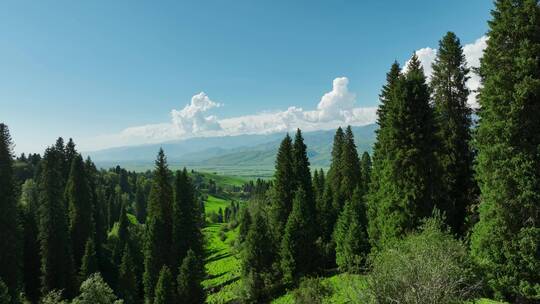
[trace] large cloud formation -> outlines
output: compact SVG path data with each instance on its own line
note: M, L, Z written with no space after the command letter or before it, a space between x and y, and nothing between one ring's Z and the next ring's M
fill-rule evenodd
M190 103L180 110L171 109L171 121L167 123L153 124L126 128L117 134L105 135L93 140L96 146L91 148L96 149L113 146L132 145L150 143L157 143L172 140L184 139L192 137L221 136L247 134L266 134L278 132L293 131L297 128L307 131L336 128L343 125L363 125L374 123L376 119L376 107L356 107L356 95L348 90L349 79L345 77L339 77L333 80L332 90L324 94L314 110L306 110L294 106L282 111L268 112L222 119L214 115L207 115L210 111L223 105L214 101L205 93L201 92L193 96Z

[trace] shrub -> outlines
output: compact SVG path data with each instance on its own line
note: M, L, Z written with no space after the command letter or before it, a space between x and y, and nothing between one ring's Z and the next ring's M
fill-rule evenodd
M479 289L479 280L473 275L472 266L465 247L461 242L456 240L445 230L441 229L440 220L430 218L423 226L420 232L411 234L400 241L388 246L375 255L372 261L372 271L368 278L367 288L360 302L377 303L418 303L457 303L472 298Z
M322 280L319 278L307 278L302 280L299 287L295 290L293 294L295 303L300 304L317 304L322 303L323 299L328 296L332 294L332 289L329 287L322 284Z

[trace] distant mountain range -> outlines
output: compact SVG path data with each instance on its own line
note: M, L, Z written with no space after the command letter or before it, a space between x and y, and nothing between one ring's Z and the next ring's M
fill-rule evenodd
M84 153L90 156L99 167L110 167L118 164L131 170L143 170L150 169L160 147L164 150L172 167L188 167L237 175L262 176L270 174L274 165L276 153L280 142L286 133L274 133L265 135L246 135L200 138L195 138L158 144L119 147ZM323 130L303 133L305 142L308 147L308 156L313 167L328 167L330 163L332 146L335 130ZM366 151L370 152L375 139L376 124L357 127L352 127L359 153Z

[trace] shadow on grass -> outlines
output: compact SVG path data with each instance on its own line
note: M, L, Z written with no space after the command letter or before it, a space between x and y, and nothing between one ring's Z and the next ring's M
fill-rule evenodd
M230 253L221 253L223 254L218 254L214 256L210 257L205 260L205 263L211 263L211 262L227 258L233 255Z
M241 279L240 278L239 276L236 277L232 278L217 285L208 287L207 286L206 291L209 293L215 293L219 292L222 288L235 282Z

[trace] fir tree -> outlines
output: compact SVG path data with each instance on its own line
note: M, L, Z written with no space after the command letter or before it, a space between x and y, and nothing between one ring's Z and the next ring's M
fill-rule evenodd
M314 198L312 185L311 180L310 165L309 160L307 154L307 149L300 129L298 129L295 137L292 152L293 168L295 191L299 189L304 189L305 193L308 203L308 211L312 213L307 215L314 216Z
M365 203L362 196L362 191L359 186L355 190L351 199L347 201L338 219L334 233L334 237L336 244L336 263L341 270L356 273L360 272L365 263L367 255L370 249L367 234L367 223Z
M330 168L327 175L327 179L331 186L333 191L336 192L340 190L342 177L341 172L342 174L341 165L341 159L342 151L344 144L344 138L345 136L341 127L338 128L334 136L333 142L333 146L331 154L331 159Z
M136 212L136 216L139 223L145 223L146 218L147 216L146 203L146 199L144 189L142 184L139 184L137 188L135 196Z
M90 277L93 274L100 271L99 270L97 257L96 255L95 244L92 238L89 238L86 243L85 248L84 254L82 259L81 264L79 275L80 280L83 281Z
M459 40L454 33L448 32L439 43L439 47L433 68L433 72L430 84L432 88L436 116L437 132L439 143L437 150L437 158L441 168L441 178L442 194L436 205L438 209L444 213L448 224L454 233L462 233L466 210L474 198L474 189L472 165L473 157L469 144L471 137L471 110L467 104L469 90L466 86L469 70L466 65L465 57Z
M164 304L175 303L175 295L172 275L168 267L164 265L161 270L159 274L159 278L155 287L155 295L153 303L156 304Z
M369 235L373 246L382 246L388 241L401 236L417 227L421 219L430 215L433 207L433 203L437 198L437 180L434 169L436 165L434 151L436 144L433 117L433 111L429 103L430 94L422 68L417 57L414 54L409 63L407 73L388 87L392 89L388 96L383 92L389 100L385 100L384 107L384 122L378 132L373 177L374 185L370 188L369 203Z
M135 267L131 251L128 244L126 244L121 261L119 269L118 288L120 298L122 298L126 304L134 304L139 302L138 300L139 292L137 276L135 271Z
M473 257L485 271L488 284L499 298L504 298L514 303L537 303L540 298L540 264L539 260L540 244L540 149L540 51L540 8L537 0L498 0L495 4L488 32L489 37L479 70L483 85L479 95L480 110L476 140L478 152L476 171L481 192L480 219L473 231L471 244Z
M20 277L20 262L19 257L21 241L20 226L19 228L17 205L13 173L13 163L12 140L8 128L5 124L0 123L0 220L0 266L0 279L3 280L8 289L13 301L16 301Z
M41 258L41 279L42 293L45 294L53 290L64 290L68 297L73 296L75 287L74 284L75 273L73 265L73 258L71 253L69 231L63 193L63 180L62 176L63 152L59 151L55 148L47 148L42 161L42 169L39 188L40 192L40 211L39 234Z
M273 266L275 249L273 246L272 238L269 232L269 228L265 219L260 212L257 212L247 234L243 247L242 258L242 274L245 292L245 297L247 301L259 302L267 300L272 287L267 284L272 281Z
M240 242L243 243L245 240L249 231L252 221L251 215L248 208L244 207L242 209L239 228L239 235L238 237Z
M354 140L354 136L351 128L349 125L346 129L344 137L340 160L341 166L341 178L342 178L339 190L340 193L339 198L345 200L350 200L353 193L352 189L354 189L361 184L361 170L358 154ZM342 202L339 202L339 209L340 211Z
M183 260L190 248L195 251L197 255L201 255L203 250L201 241L202 237L200 229L197 203L195 198L194 189L185 167L184 170L176 172L173 210L174 214L173 219L173 239L171 253L172 259L171 264L174 270L173 276L177 274L177 270L180 265L179 263Z
M277 236L281 235L289 215L292 209L292 204L294 188L293 155L292 141L289 135L287 134L281 143L277 154L275 168L271 211L272 225L275 235Z
M93 208L91 200L92 199L88 182L87 173L82 158L80 154L74 154L72 158L71 168L68 180L66 186L65 195L69 208L69 217L70 223L69 228L73 255L76 268L80 267L81 262L85 249L85 245L88 239L93 236Z
M297 281L301 277L313 273L316 267L316 263L315 230L315 223L309 215L310 211L309 202L305 191L301 188L297 192L293 204L293 208L286 225L282 241L280 254L284 283L289 284Z
M170 253L172 238L172 207L173 195L172 188L169 182L170 173L167 165L166 158L162 149L160 149L156 162L156 167L152 182L152 186L149 198L146 239L144 251L145 253L145 272L143 277L145 294L147 303L154 303L154 290L162 267L169 264L171 259Z
M32 179L27 179L23 185L21 191L20 204L22 213L23 235L23 278L25 295L30 301L35 302L39 301L40 291L40 249L38 235L38 221L39 201L37 185Z
M363 194L364 194L368 193L369 189L369 184L371 179L372 163L371 158L368 152L364 152L362 155L361 162L360 160L361 173L362 177L361 178L361 189Z
M201 262L201 257L196 254L193 250L189 249L186 254L181 264L177 280L177 290L178 302L190 304L200 304L205 303L206 295L201 281L204 279L204 267Z
M127 213L125 205L123 205L120 212L119 223L118 221L117 239L113 251L113 257L115 264L119 265L123 256L125 247L130 241L129 227L130 223L127 217Z

